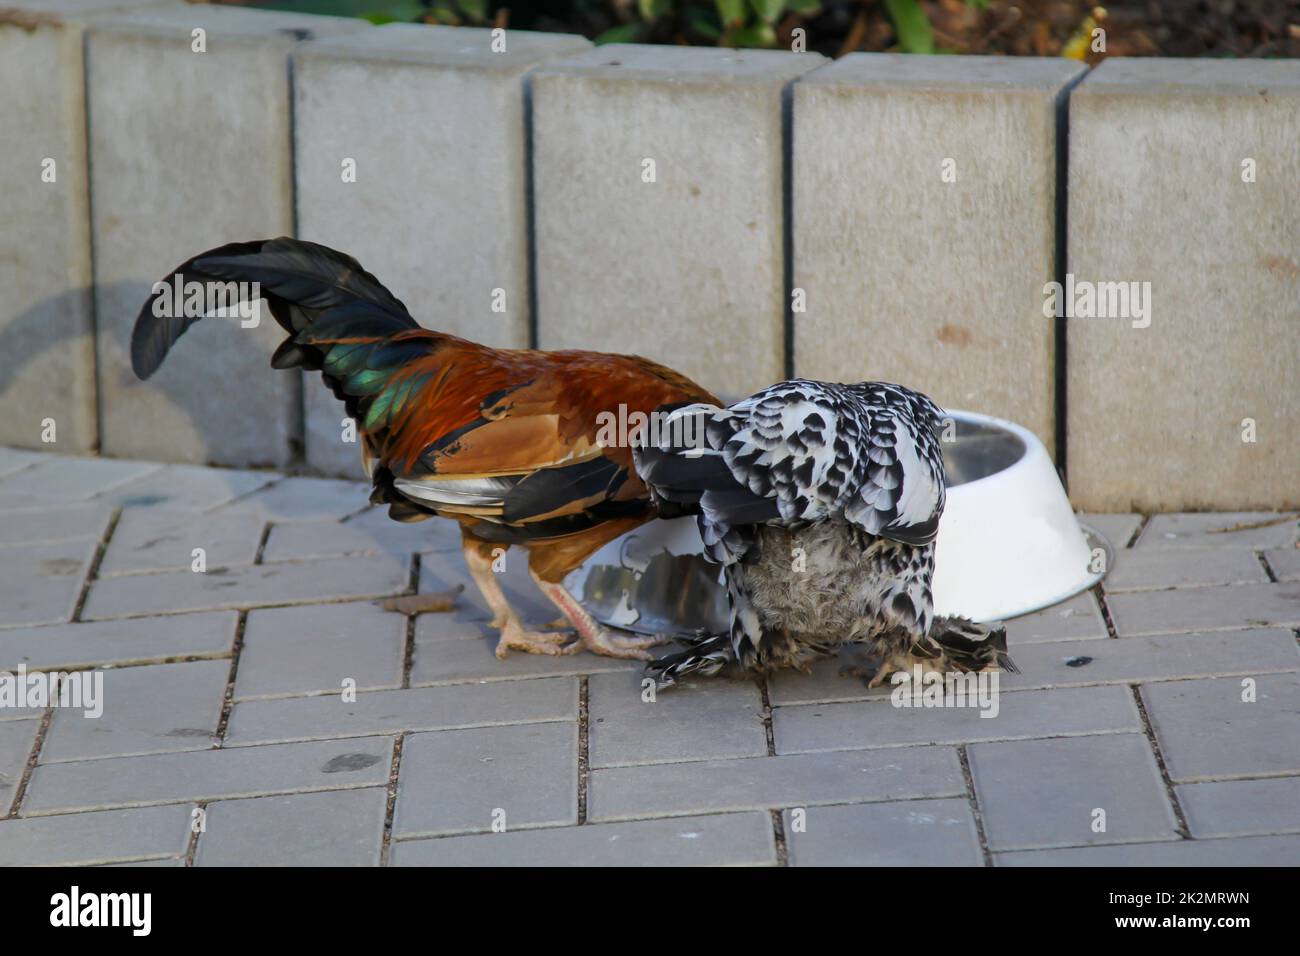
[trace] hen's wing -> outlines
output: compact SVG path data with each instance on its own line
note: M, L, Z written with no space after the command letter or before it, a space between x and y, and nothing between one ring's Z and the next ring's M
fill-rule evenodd
M673 410L660 429L635 450L637 471L661 504L660 513L696 512L709 554L725 565L742 558L752 539L746 527L761 524L795 525L840 516L869 534L920 546L935 539L945 499L944 472L938 434L942 412L929 398L901 386L883 383L848 385L796 380L779 383L725 409L700 404Z

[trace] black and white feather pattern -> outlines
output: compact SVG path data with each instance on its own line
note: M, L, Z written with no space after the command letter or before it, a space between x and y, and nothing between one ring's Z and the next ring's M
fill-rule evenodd
M849 385L795 379L779 383L726 408L697 404L666 410L634 451L635 466L663 515L696 514L707 555L723 566L731 614L730 634L698 640L690 650L651 665L663 684L693 670L712 674L735 662L747 670L802 665L844 643L869 644L882 658L896 663L913 654L941 660L942 650L927 642L932 619L933 548L945 502L945 477L940 445L943 411L926 396L898 385L871 382ZM792 553L815 567L791 567Z
M918 545L934 541L945 500L944 470L939 438L943 412L928 397L904 387L885 383L842 384L795 380L779 383L727 408L696 404L675 409L658 422L656 445L634 449L637 470L654 494L671 505L698 507L703 516L701 527L714 558L725 564L740 557L726 552L725 536L733 528L756 524L789 526L840 517L870 535Z

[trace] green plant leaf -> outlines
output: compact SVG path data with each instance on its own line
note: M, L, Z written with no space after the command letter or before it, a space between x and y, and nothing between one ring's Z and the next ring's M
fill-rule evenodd
M785 0L750 0L751 7L760 19L768 23L774 23L786 7Z
M424 15L426 11L424 5L416 0L396 0L396 2L379 2L370 4L368 10L359 16L375 25L393 22L411 22Z
M718 21L714 12L706 8L690 8L687 13L687 22L690 28L699 34L709 39L716 41L722 37L722 27Z
M487 18L487 0L457 0L457 5L461 12L473 20L481 22Z
M771 24L764 22L760 22L731 32L730 39L735 46L753 48L770 48L775 46L777 41L776 33Z
M793 12L805 16L815 16L821 12L821 0L788 0L787 7Z
M637 23L630 23L617 26L605 31L596 37L593 42L597 45L616 43L625 43L636 42L642 34L643 24Z
M643 19L648 22L652 22L671 10L672 4L672 0L638 0L638 8Z
M900 44L904 52L926 54L933 53L934 49L933 29L925 13L915 0L885 0L885 5L895 28Z
M746 19L746 11L745 0L716 0L716 5L721 22L726 27L743 25Z

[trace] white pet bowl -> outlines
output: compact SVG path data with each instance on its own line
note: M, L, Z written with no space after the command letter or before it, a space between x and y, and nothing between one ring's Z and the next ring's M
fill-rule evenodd
M953 439L943 445L949 490L936 545L936 567L933 585L937 615L963 615L978 621L1005 620L1052 605L1095 585L1111 562L1111 547L1096 531L1080 527L1045 448L1035 435L1014 423L969 412L949 411L956 427ZM599 621L625 629L648 633L725 629L727 609L717 567L704 560L694 517L651 522L607 544L565 580ZM1097 547L1104 552L1100 561L1092 557Z

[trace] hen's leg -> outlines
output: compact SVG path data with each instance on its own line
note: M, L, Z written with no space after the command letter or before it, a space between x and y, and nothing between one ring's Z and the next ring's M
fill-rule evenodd
M614 634L596 621L567 590L562 584L543 580L535 571L530 571L539 588L556 606L573 626L577 632L578 640L563 648L561 653L570 654L582 647L606 656L644 660L652 660L649 648L670 642L672 638L664 635L644 636Z
M510 649L542 654L557 655L566 652L562 645L567 640L568 634L529 631L509 604L492 569L492 545L480 542L465 535L463 539L463 550L468 569L493 614L490 626L500 628L501 634L494 654L502 660Z

